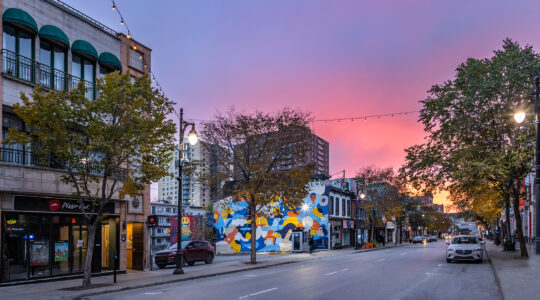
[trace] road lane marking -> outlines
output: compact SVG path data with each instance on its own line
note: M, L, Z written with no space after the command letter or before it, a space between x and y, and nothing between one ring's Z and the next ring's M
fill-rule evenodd
M375 260L375 262L381 262L385 260L384 257L383 259Z
M438 267L441 267L442 265L443 264L438 264Z
M253 296L264 293L275 290L278 288L276 287L269 289L254 293L239 297L239 299L247 298L248 297Z
M148 295L154 295L159 294L164 292L160 291L158 292L146 292L143 294Z
M334 271L336 272L326 273L325 276L332 275L338 273L338 271Z
M248 274L243 276L249 277L253 277L257 276L252 274Z
M341 270L343 273L343 271L347 271L349 269L347 268Z
M407 255L409 253L401 253L400 255L402 256L403 255Z

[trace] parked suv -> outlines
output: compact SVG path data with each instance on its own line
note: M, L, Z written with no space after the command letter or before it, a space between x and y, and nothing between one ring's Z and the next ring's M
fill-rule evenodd
M207 264L212 264L214 257L214 249L208 241L183 241L181 244L183 256L183 263L192 266L195 262L199 261L203 261ZM167 249L157 252L155 257L155 261L156 265L160 268L165 268L166 265L175 264L176 262L176 258L177 244L174 244Z

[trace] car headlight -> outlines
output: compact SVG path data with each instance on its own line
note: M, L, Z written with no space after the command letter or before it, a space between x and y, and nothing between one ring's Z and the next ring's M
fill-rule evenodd
M479 248L472 250L475 252L479 252L482 250Z
M452 252L455 250L452 248L448 248L447 250L448 252Z

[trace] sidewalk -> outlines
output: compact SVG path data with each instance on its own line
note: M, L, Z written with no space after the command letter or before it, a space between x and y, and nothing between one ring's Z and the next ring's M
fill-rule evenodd
M532 244L528 244L529 259L521 259L519 250L512 252L503 252L501 247L495 245L490 240L485 245L489 259L493 267L496 279L500 287L504 299L540 299L540 256L534 253L534 248ZM517 245L515 249L519 249Z
M399 247L399 244L379 248L354 250L354 248L349 248L338 250L316 252L312 254L306 253L282 254L257 253L257 265L252 265L247 263L250 259L249 255L227 256L216 256L213 264L209 265L198 263L194 266L184 267L185 275L172 275L173 266L163 269L142 272L138 271L129 271L125 274L117 275L117 283L113 284L113 276L92 277L92 284L101 286L83 290L63 290L63 289L81 286L82 279L77 279L4 287L0 287L0 293L2 300L6 295L11 299L71 299L144 287L214 276L222 275L280 265L335 256L348 255L364 252Z

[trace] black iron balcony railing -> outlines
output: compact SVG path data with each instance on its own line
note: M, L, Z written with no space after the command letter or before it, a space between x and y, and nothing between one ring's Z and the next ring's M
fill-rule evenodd
M22 165L35 166L48 167L52 167L52 165L49 158L43 160L43 156L36 155L36 154L29 151L17 149L10 148L6 148L2 147L4 148L0 148L0 162L10 163Z
M31 152L26 150L17 149L4 147L0 147L0 162L13 164L20 165L31 166L35 166L56 169L62 169L62 167L57 164L52 160L50 155L46 157ZM90 173L103 176L106 172L109 178L110 177L114 179L121 180L127 179L128 175L128 170L124 168L115 168L107 172L97 167L90 168L89 174Z
M89 99L94 99L96 94L96 87L95 83L90 82L69 74L65 72L51 67L28 58L6 49L2 49L2 73L9 76L20 79L27 82L40 85L50 90L63 91L69 91L77 87L80 81L82 81L87 89L86 96Z

